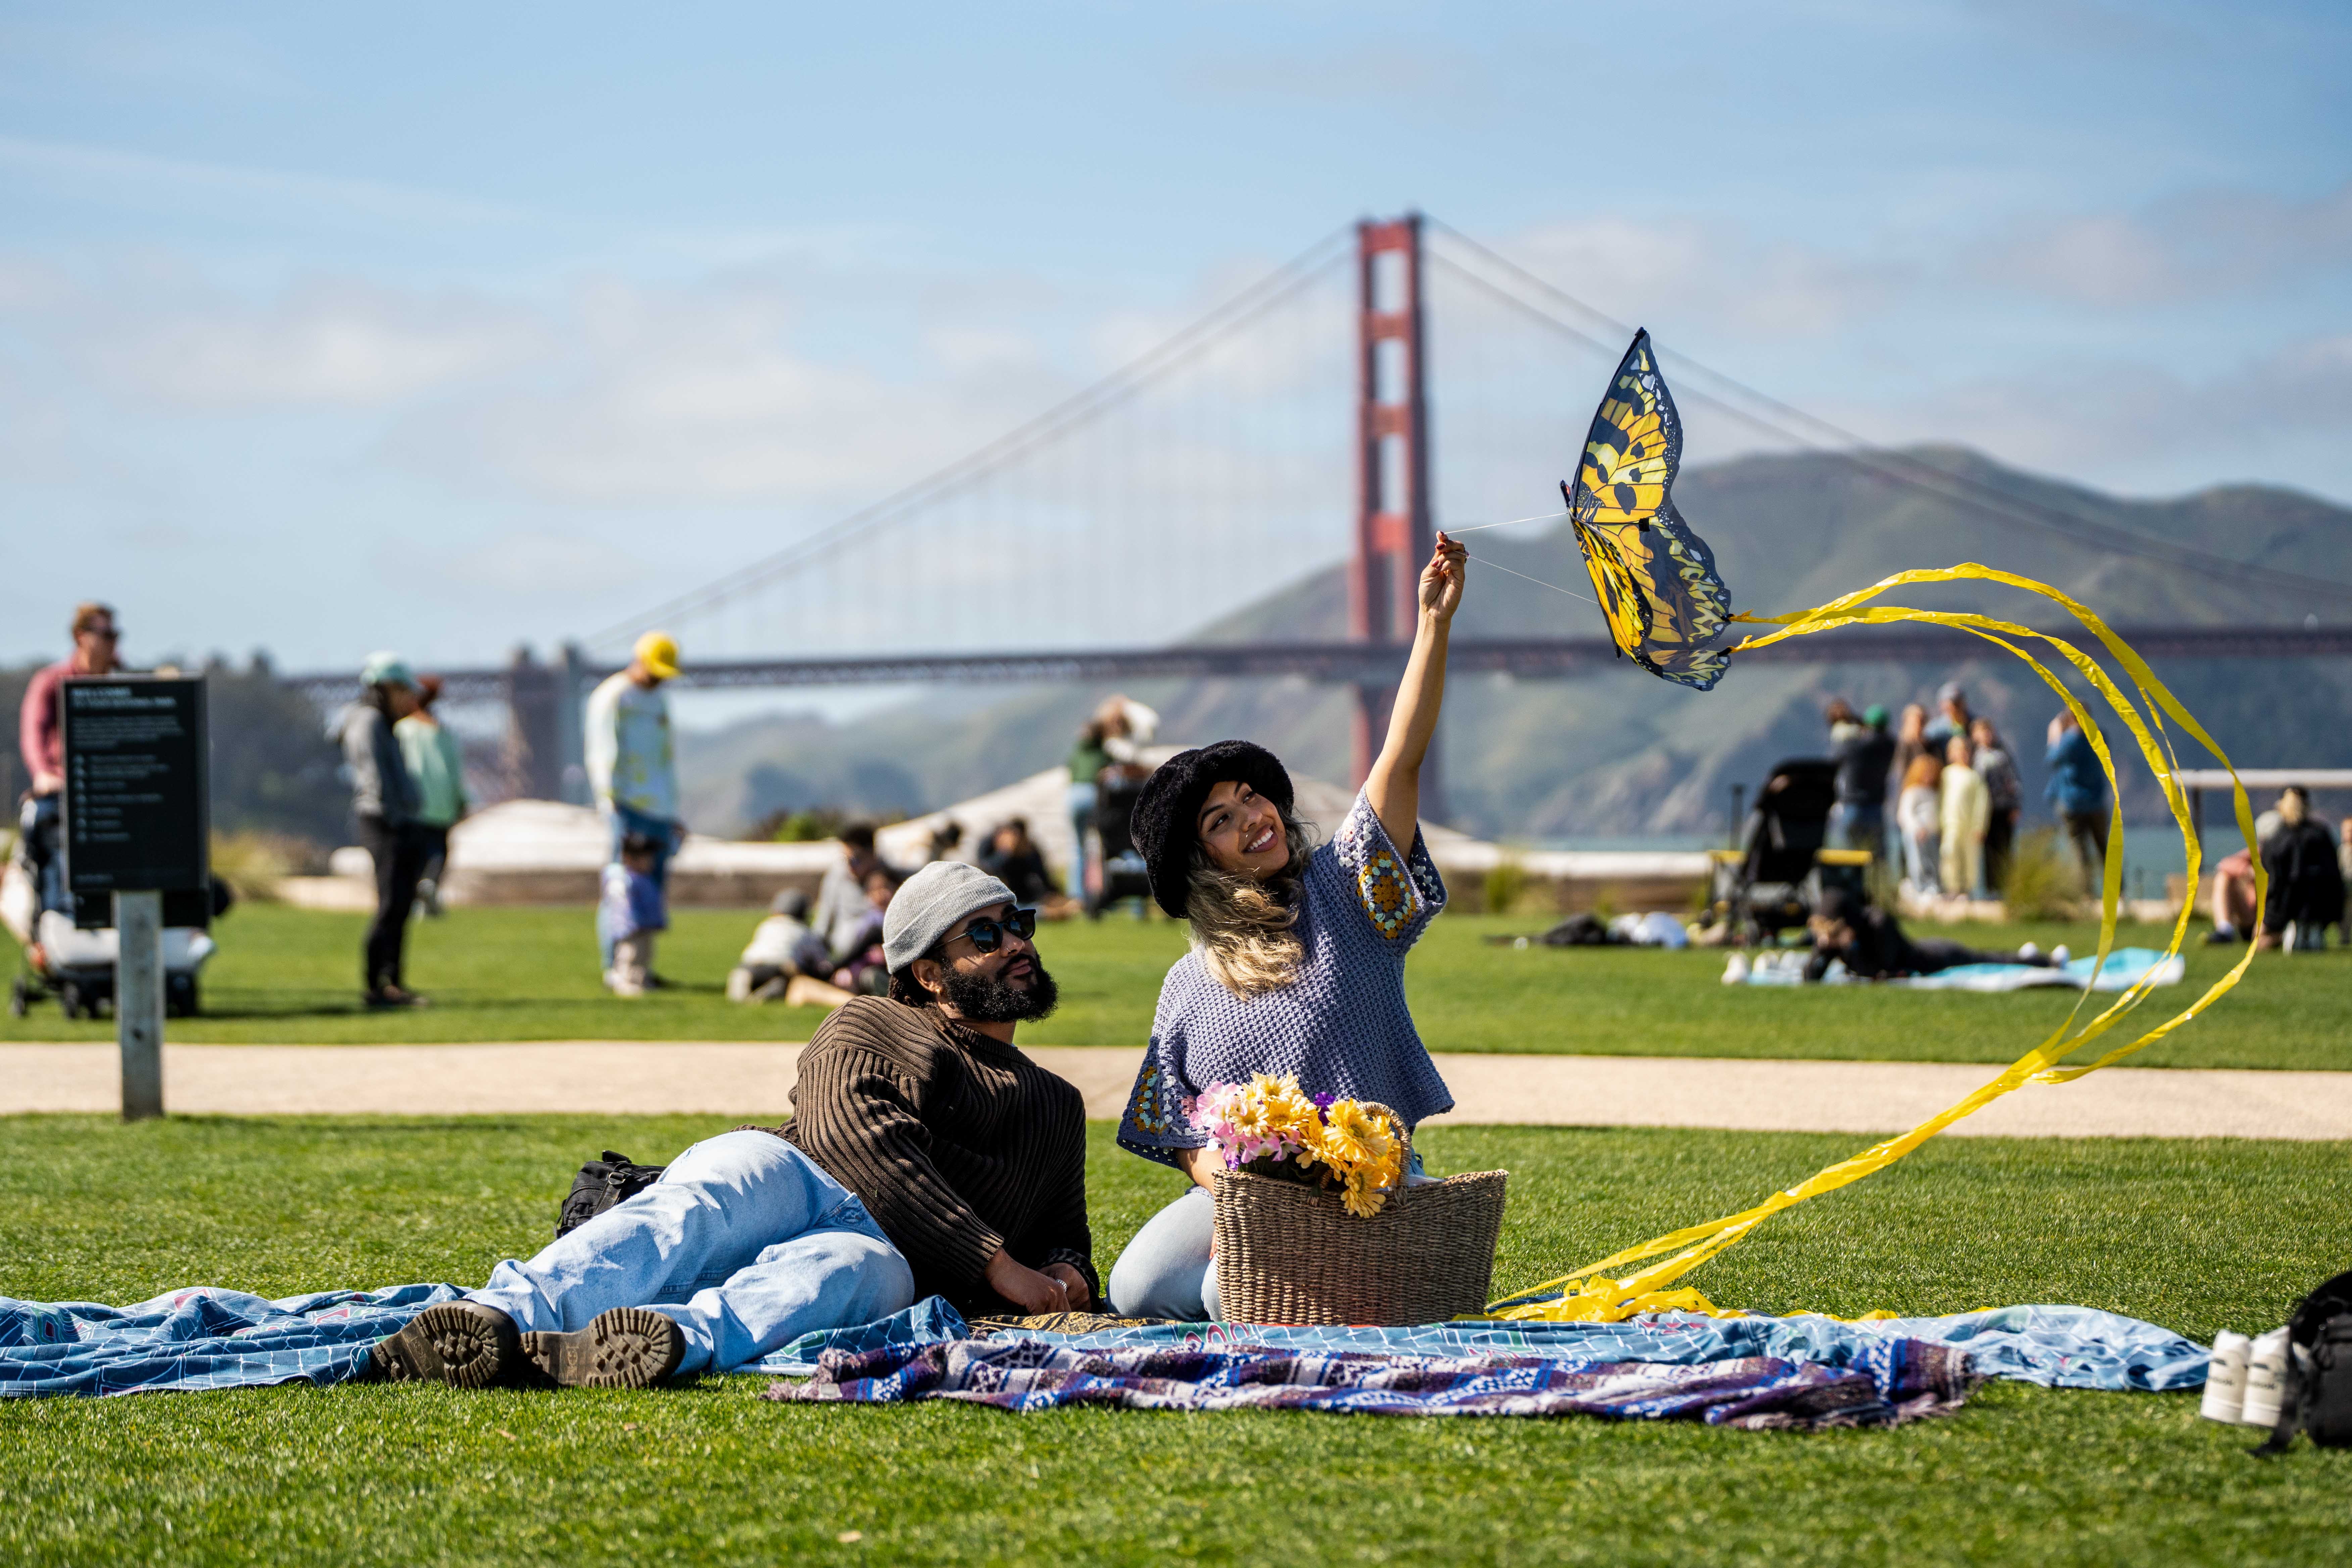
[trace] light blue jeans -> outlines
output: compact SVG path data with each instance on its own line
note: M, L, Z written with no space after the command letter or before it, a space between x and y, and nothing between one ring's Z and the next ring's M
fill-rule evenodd
M1141 1226L1114 1263L1106 1288L1113 1310L1122 1315L1171 1319L1182 1321L1219 1321L1216 1290L1216 1262L1212 1253L1214 1209L1211 1191L1195 1184Z
M858 1199L797 1149L768 1132L740 1130L701 1142L677 1157L652 1186L590 1220L525 1262L505 1259L468 1299L505 1311L522 1331L576 1331L610 1308L646 1307L677 1321L687 1345L679 1372L725 1371L755 1360L804 1332L870 1322L912 1305L912 1270Z
M1185 1321L1224 1321L1218 1301L1216 1260L1212 1252L1214 1210L1212 1192L1195 1184L1141 1226L1114 1264L1105 1289L1115 1311L1123 1315L1164 1318ZM1419 1152L1409 1155L1406 1182L1414 1185L1427 1180Z

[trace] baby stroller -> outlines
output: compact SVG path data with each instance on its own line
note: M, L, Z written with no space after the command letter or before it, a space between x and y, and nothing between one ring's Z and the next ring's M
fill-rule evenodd
M1822 759L1790 759L1772 768L1742 828L1738 848L1711 851L1710 904L1738 941L1771 941L1783 930L1804 924L1827 887L1843 887L1858 899L1865 899L1870 852L1826 848L1828 819L1834 801L1835 763Z
M1119 765L1106 769L1099 777L1092 832L1096 841L1096 852L1089 859L1084 908L1089 919L1099 920L1105 908L1123 899L1137 898L1150 905L1151 890L1148 869L1132 841L1130 826L1133 812L1150 771L1138 765Z
M14 1017L24 1018L33 1005L55 997L67 1019L101 1016L113 1011L119 938L113 928L81 929L63 911L43 909L21 839L0 876L0 921L21 945L20 969L10 986L9 1011ZM200 973L216 947L205 927L232 901L227 888L215 878L210 893L165 894L162 946L167 1016L188 1016L200 1011Z

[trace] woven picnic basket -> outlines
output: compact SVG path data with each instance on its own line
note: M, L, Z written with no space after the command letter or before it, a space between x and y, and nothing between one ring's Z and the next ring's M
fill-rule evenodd
M1438 1321L1484 1310L1505 1202L1507 1172L1493 1171L1453 1176L1433 1184L1393 1190L1378 1214L1366 1219L1347 1214L1339 1194L1250 1173L1223 1172L1216 1174L1214 1225L1219 1314L1228 1322L1398 1325ZM1402 1121L1383 1106L1372 1106L1400 1127Z

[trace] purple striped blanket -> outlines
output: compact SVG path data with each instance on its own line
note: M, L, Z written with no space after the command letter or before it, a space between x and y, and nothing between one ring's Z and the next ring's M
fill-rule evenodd
M1310 1352L1242 1343L1213 1350L1174 1347L1087 1350L1032 1339L940 1340L822 1353L810 1381L772 1384L761 1396L772 1400L863 1403L955 1399L1024 1412L1076 1405L1184 1410L1276 1408L1407 1415L1594 1415L1621 1419L1692 1419L1737 1427L1807 1429L1895 1424L1956 1410L1980 1380L1965 1352L1923 1341L1892 1338L1872 1344L1842 1368L1762 1355L1685 1364L1573 1360L1508 1354L1440 1356Z

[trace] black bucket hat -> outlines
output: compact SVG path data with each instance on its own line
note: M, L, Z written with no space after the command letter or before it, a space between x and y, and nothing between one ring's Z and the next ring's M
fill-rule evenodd
M1287 813L1295 799L1291 779L1278 759L1264 748L1245 741L1231 740L1178 753L1159 766L1147 781L1131 813L1130 836L1147 867L1155 901L1172 917L1185 919L1189 880L1198 841L1196 823L1201 807L1216 784L1228 781L1244 784Z

